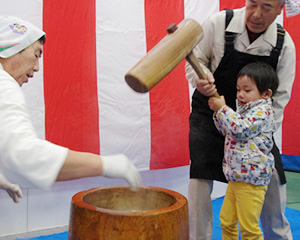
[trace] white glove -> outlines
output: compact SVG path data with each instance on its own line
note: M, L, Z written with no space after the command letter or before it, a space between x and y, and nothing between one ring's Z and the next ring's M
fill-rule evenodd
M22 197L23 197L22 192L20 188L17 184L14 184L10 183L0 172L0 189L2 189L6 190L10 197L12 198L15 203L18 203Z
M103 171L102 175L106 177L115 178L122 178L126 180L130 185L132 190L136 190L141 184L141 178L139 173L135 166L129 160L125 155L121 154L116 154L118 155L102 156L101 155L102 161Z

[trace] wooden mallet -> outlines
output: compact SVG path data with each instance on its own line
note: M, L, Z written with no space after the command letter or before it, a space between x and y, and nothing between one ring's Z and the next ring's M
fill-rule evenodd
M184 19L177 25L172 23L167 30L168 34L155 45L144 57L139 60L139 62L128 71L125 76L125 80L130 87L137 92L144 93L149 91L165 77L169 73L185 58L191 65L197 74L201 79L207 79L207 76L201 67L192 51L195 46L199 43L203 36L203 30L199 23L192 19Z

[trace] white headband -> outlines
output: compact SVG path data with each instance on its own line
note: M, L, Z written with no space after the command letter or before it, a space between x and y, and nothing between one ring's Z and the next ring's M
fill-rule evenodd
M289 17L298 15L300 12L300 0L285 0L286 16Z
M37 27L30 23L16 17L8 16L0 16L0 57L5 58L11 57L29 46L41 38L45 33Z

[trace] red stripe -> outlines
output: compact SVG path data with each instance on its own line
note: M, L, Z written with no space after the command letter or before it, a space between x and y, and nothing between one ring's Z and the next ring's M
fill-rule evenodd
M188 120L190 109L188 83L185 78L184 61L175 68L172 72L150 91L151 130L151 152L150 169L155 169L175 167L189 164L188 133L189 129ZM147 51L153 47L167 34L166 30L169 25L173 23L179 23L184 17L184 0L170 1L161 1L145 0L145 16Z
M223 10L227 8L231 9L240 8L244 6L245 6L245 0L234 0L236 1L228 0L222 0L218 1L220 2L220 8L218 9Z
M291 36L295 44L296 50L299 54L296 54L296 75L294 82L291 99L285 110L284 117L282 133L282 153L290 155L300 155L300 150L299 143L296 139L300 139L300 121L299 123L300 115L300 110L299 106L300 98L300 75L297 70L300 69L300 57L299 53L300 49L300 34L299 30L300 15L284 19L284 26Z
M43 18L43 23L46 34L46 43L44 49L44 79L45 111L45 118L46 138L50 141L77 150L99 153L99 129L97 87L96 62L95 10L95 0L67 0L63 1L57 0L50 1L44 1Z

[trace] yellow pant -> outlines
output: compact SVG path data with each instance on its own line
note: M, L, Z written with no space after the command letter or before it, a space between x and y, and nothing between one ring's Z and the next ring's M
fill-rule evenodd
M238 228L238 222L240 226L241 235L242 239L249 240L253 239L258 240L263 239L262 233L259 224L259 218L262 208L266 191L267 191L267 186L258 186L243 182L237 182L229 181L228 186L220 214L220 218L222 230L222 240L237 240L239 235Z

